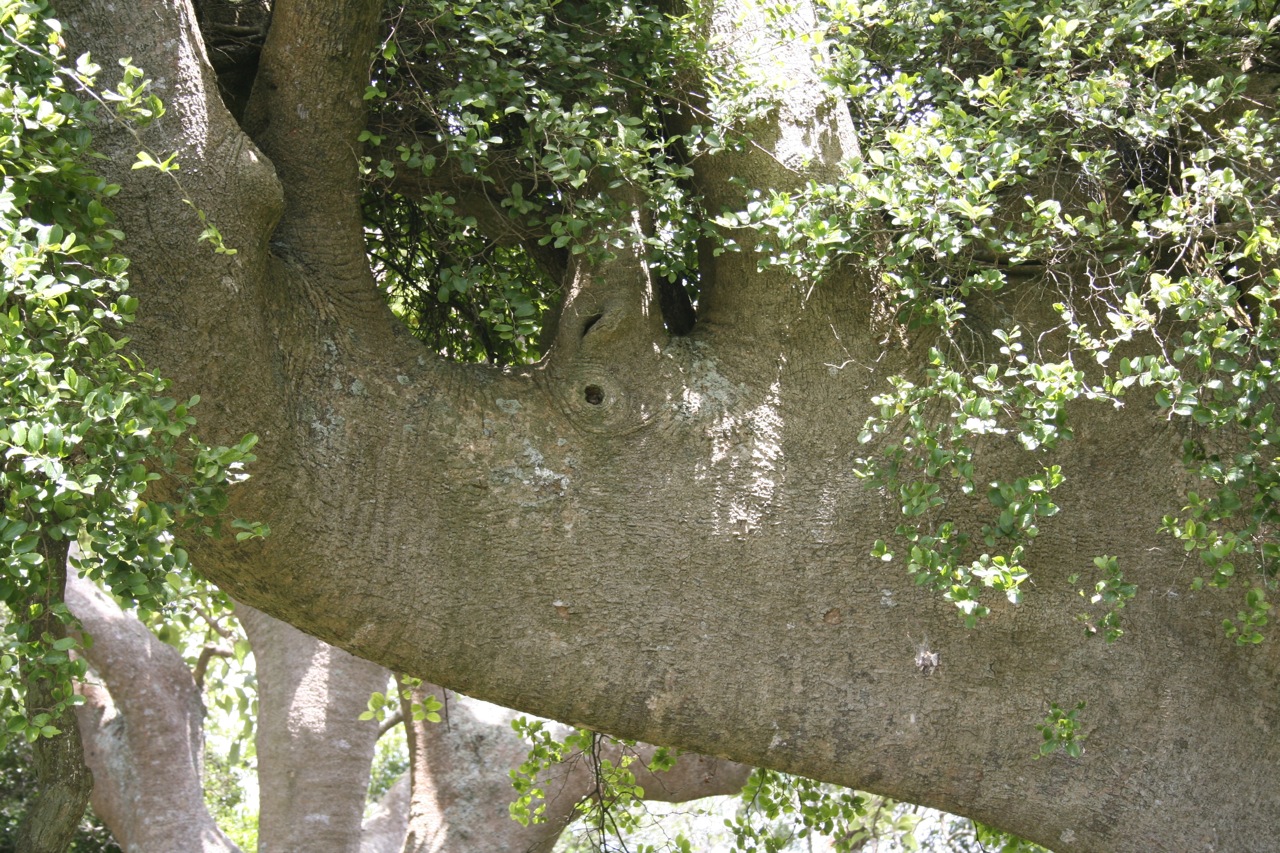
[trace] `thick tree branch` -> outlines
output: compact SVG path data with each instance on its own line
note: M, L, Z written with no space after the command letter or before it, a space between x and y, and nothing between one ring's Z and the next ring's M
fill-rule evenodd
M109 693L94 685L86 686L87 703L78 710L88 760L96 775L92 804L123 848L134 853L168 853L178 850L206 853L238 853L238 848L220 831L205 808L201 783L203 756L203 705L200 692L179 652L155 638L138 619L122 612L112 599L91 582L74 575L68 584L68 604L94 642L85 655Z
M323 275L327 289L348 308L376 299L364 254L363 219L360 208L360 147L355 140L366 118L362 95L368 83L369 58L379 30L382 1L333 2L329 0L277 0L243 125L275 165L284 187L284 214L273 238L278 250L301 264L313 275Z
M265 380L278 356L276 323L284 312L268 308L272 266L267 240L281 211L281 190L270 163L242 132L221 101L189 3L184 0L150 0L125 4L96 0L67 0L58 4L72 52L90 51L103 67L102 86L113 87L119 57L132 57L166 107L163 116L140 130L115 118L105 106L93 146L109 156L97 165L123 189L109 203L128 236L123 249L130 255L131 293L140 297L139 322L128 330L136 353L187 392L222 384L225 391L201 413L203 437L234 442L250 430L263 437L262 459L284 453L280 386ZM177 173L163 175L153 169L131 169L140 149L161 159L176 153ZM218 254L199 237L205 226L199 215L218 230L235 255Z
M103 0L68 0L59 4L59 15L66 23L73 50L90 51L104 68L100 85L111 88L119 74L116 59L127 56L147 74L151 92L161 95L165 113L144 128L117 118L106 104L101 110L102 121L94 136L94 148L110 156L101 164L108 177L124 186L111 205L127 219L140 213L168 223L175 230L163 241L142 228L130 233L130 252L145 253L150 260L165 258L165 273L189 272L196 282L229 274L240 280L248 270L258 271L253 262L279 216L280 191L271 167L247 140L222 103L189 2L185 0L143 0L123 8ZM241 253L233 260L228 256L211 266L210 247L197 241L202 227L197 210L222 232L226 244ZM145 150L161 159L175 153L179 171L165 175L152 169L132 170L136 152ZM179 229L190 232L190 240L177 240Z
M782 21L775 18L778 13L757 0L729 0L711 5L706 24L715 64L734 69L756 84L751 96L774 102L766 117L740 128L730 119L729 133L745 134L746 142L694 162L694 182L709 214L744 210L753 193L763 188L777 192L799 191L809 180L838 180L841 163L859 151L847 105L820 75L825 56L785 28L801 33L814 29L814 7L805 2L794 5ZM699 315L711 323L756 341L779 332L778 316L797 315L813 293L814 282L799 282L790 270L775 268L757 271L757 235L749 231L729 234L742 248L713 258L703 252L703 295ZM685 124L726 121L705 104L693 100L685 106ZM837 298L845 301L868 285L859 280L851 293L845 280L819 285L839 290ZM757 308L747 315L735 308L746 298Z
M631 209L630 215L600 236L600 243L571 258L565 298L560 310L556 333L547 363L563 395L562 403L568 410L594 417L610 397L635 408L642 406L640 387L623 388L621 374L608 362L621 361L634 367L655 363L667 336L647 260L646 237L651 236L652 224L643 208L641 193L632 186L613 189L613 200ZM609 253L603 258L595 256L603 249Z

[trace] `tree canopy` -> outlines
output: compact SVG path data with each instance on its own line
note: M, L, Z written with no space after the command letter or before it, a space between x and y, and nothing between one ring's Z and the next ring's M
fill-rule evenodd
M398 671L545 716L971 814L1059 850L1256 849L1280 807L1267 779L1276 759L1278 653L1266 635L1277 564L1276 310L1279 294L1275 102L1280 65L1276 10L1256 2L1116 0L966 2L499 2L147 1L125 10L94 0L59 3L69 56L131 57L108 86L129 110L150 109L145 127L99 117L94 133L140 306L132 346L186 397L198 395L215 463L234 464L259 436L253 479L231 492L233 513L271 526L187 545L203 572L234 597ZM37 450L6 420L7 478ZM72 511L58 524L63 537L93 530L94 516ZM40 563L15 547L10 578Z

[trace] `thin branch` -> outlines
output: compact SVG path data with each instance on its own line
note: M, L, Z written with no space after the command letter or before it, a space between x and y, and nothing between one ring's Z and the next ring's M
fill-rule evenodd
M406 720L402 709L397 709L396 711L384 719L379 726L378 737L379 739L397 726L401 725Z
M234 657L234 652L220 647L206 645L202 649L192 673L197 688L202 689L209 662L213 657L229 658Z

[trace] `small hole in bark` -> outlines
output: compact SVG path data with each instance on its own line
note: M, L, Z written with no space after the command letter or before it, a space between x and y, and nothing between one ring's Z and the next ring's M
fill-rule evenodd
M602 318L603 314L596 314L587 318L584 323L582 333L584 338L594 325Z
M587 403L593 405L599 405L603 403L604 397L604 391L600 386L594 385L587 385L584 390L584 396Z

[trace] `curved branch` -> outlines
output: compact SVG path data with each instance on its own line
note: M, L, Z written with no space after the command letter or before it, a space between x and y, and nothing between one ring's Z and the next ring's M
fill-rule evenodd
M140 621L125 613L94 584L72 573L68 581L67 604L94 641L84 654L110 693L89 684L84 691L88 701L77 710L89 764L94 769L93 807L122 846L133 853L170 853L177 850L211 853L238 853L238 848L217 828L204 803L201 783L204 709L200 693L179 652L157 639Z
M552 850L566 827L578 816L578 804L598 791L598 780L593 766L579 751L571 754L542 780L546 796L544 821L523 826L510 818L509 805L515 797L508 773L526 759L529 747L510 727L516 713L447 692L431 684L412 690L413 702L422 702L430 695L447 704L448 717L440 724L414 720L406 713L412 785L405 853L465 853L496 853L515 850L542 853ZM618 763L626 750L636 758L630 767L647 800L677 803L710 796L738 793L752 771L749 767L721 759L689 754L679 756L672 770L655 773L647 769L656 747L641 745L632 750L610 740L599 756Z
M383 4L380 0L329 2L318 0L277 0L244 120L245 128L275 165L284 188L284 212L273 239L278 250L299 262L312 273L323 273L333 294L359 302L375 298L364 252L363 220L359 204L360 154L356 139L366 117L362 95L368 83L369 59L379 29Z

